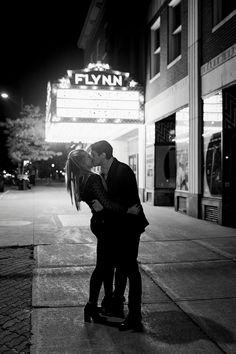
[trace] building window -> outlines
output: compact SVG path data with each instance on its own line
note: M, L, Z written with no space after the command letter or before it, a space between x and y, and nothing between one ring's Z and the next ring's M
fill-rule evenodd
M181 34L182 30L181 11L181 0L173 0L169 3L168 12L168 63L170 63L174 60L179 56L181 55Z
M235 3L232 1L214 0L213 1L213 26L215 26L220 22L230 15L233 12L235 12Z
M175 138L176 146L176 163L177 167L176 176L176 190L182 190L189 191L189 106L176 112Z
M152 78L156 76L160 71L160 24L160 16L151 27L150 39L151 41L150 46L151 50L150 57L150 77Z
M222 163L221 159L222 151L221 144L222 146L222 131L223 111L222 90L221 92L216 93L211 96L204 99L203 102L203 142L204 164L204 196L207 197L214 196L218 196L222 195Z

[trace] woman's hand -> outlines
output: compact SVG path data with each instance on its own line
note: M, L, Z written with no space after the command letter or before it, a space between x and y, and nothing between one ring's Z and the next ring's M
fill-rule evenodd
M97 200L93 200L91 203L92 210L96 212L98 212L104 209L104 208L101 203Z
M129 208L128 207L127 213L130 214L137 215L139 214L141 210L141 206L137 204L134 205Z

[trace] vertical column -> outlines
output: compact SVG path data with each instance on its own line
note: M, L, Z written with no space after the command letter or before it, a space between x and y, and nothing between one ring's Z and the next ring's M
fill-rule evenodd
M146 140L146 129L145 125L140 125L138 131L138 145L139 157L138 161L139 181L139 189L141 201L144 201L145 181L145 164Z
M202 133L202 114L201 91L200 58L199 57L200 46L199 39L200 27L199 25L200 21L199 0L188 0L188 60L189 64L188 68L189 76L189 193L187 212L188 214L194 217L200 217L200 198L202 190L201 175L201 153L202 145L201 141Z

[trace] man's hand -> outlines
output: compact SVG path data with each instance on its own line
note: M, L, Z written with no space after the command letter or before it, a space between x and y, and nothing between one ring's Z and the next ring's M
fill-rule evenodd
M104 209L104 208L101 203L97 200L93 200L91 203L92 210L95 210L93 211L98 212Z
M137 215L139 214L141 210L141 206L137 204L134 205L129 208L128 207L127 213L130 214Z

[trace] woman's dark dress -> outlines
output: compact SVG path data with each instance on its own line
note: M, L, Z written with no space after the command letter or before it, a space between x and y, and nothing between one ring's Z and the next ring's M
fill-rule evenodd
M114 261L113 256L114 252L112 250L114 246L112 235L112 228L117 227L113 223L111 224L110 220L114 220L114 213L122 214L125 215L128 209L119 205L109 200L100 175L91 173L84 176L80 182L81 199L91 207L91 202L96 199L101 203L104 208L102 211L96 212L92 211L93 214L90 222L91 231L97 236L97 257L96 266L92 274L90 281L90 290L89 301L95 304L97 303L102 283L104 283L105 296L109 297L112 293L112 287L114 271ZM113 219L111 217L113 214Z

